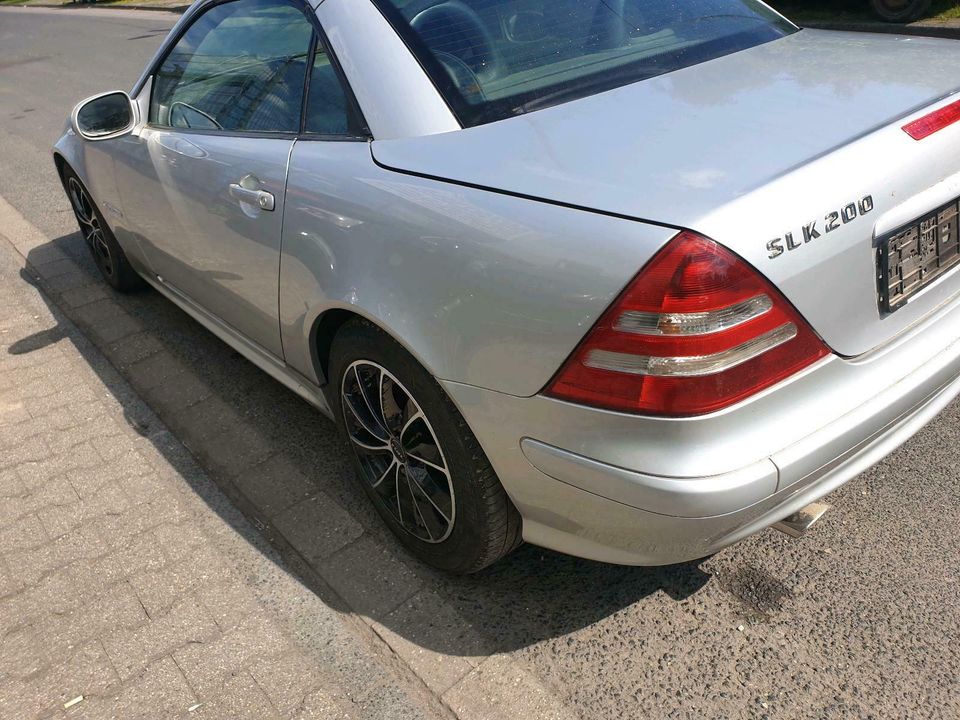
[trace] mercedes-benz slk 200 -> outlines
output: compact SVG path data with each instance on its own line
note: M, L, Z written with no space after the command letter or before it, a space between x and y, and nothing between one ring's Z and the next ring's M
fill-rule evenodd
M183 16L130 93L107 93L79 104L55 150L56 163L85 237L106 280L120 291L148 283L272 375L334 418L344 433L362 486L386 522L415 555L443 569L476 571L526 541L576 555L615 563L662 564L701 557L798 512L892 451L960 391L959 200L960 196L960 44L941 40L802 30L755 0L321 0L200 0Z

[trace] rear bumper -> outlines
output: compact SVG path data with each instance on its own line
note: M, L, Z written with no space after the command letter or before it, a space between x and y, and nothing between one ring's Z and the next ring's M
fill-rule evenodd
M572 525L561 528L551 521L541 524L532 519L524 528L524 538L535 544L600 561L628 564L655 565L686 561L706 556L765 528L824 496L876 463L906 441L960 393L960 378L947 385L895 423L818 471L744 508L720 515L701 517L682 517L665 515L644 510L591 493L563 479L540 472L536 481L546 485L558 479L570 489L561 502L570 511L566 520L580 526L574 530ZM674 480L685 485L700 483L709 489L697 493L698 501L716 500L718 505L737 501L743 488L731 483L717 484L717 478ZM685 488L678 487L675 499L679 504L690 502ZM576 473L577 464L567 465L567 480L582 479ZM619 469L605 466L616 477L621 477ZM544 488L545 493L556 492L556 487Z
M645 565L664 564L699 558L759 531L825 495L882 459L927 423L960 392L960 302L954 301L883 349L856 361L830 357L791 379L735 407L710 416L682 420L645 418L589 409L542 397L518 398L453 383L444 384L474 430L524 519L524 539L556 550L601 561Z

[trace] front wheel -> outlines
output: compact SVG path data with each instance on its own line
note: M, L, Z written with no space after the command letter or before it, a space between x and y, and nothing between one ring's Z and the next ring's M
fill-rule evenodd
M871 4L874 11L882 20L889 22L912 22L923 16L929 9L931 5L931 0L871 0Z
M466 422L433 377L399 344L366 320L355 320L344 325L335 337L331 350L328 398L348 444L358 479L383 520L414 555L436 568L457 573L474 573L512 551L520 542L521 519Z
M131 266L123 251L86 188L75 173L68 167L64 167L63 182L70 202L85 242L101 275L115 289L122 292L129 292L142 289L146 286L144 281Z

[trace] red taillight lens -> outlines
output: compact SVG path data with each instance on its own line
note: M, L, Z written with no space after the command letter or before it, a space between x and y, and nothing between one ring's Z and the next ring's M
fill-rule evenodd
M912 138L919 141L955 123L960 122L960 101L957 101L918 119L906 125L901 128Z
M829 350L781 294L747 263L712 241L685 231L669 242L643 269L597 323L550 384L545 393L558 399L626 412L670 416L691 416L719 410L782 380L828 354Z

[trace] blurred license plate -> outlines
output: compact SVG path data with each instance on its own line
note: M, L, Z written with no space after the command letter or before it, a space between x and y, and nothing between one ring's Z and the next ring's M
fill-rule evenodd
M882 238L878 248L879 305L883 312L893 312L903 305L921 289L960 263L960 200L956 200Z

